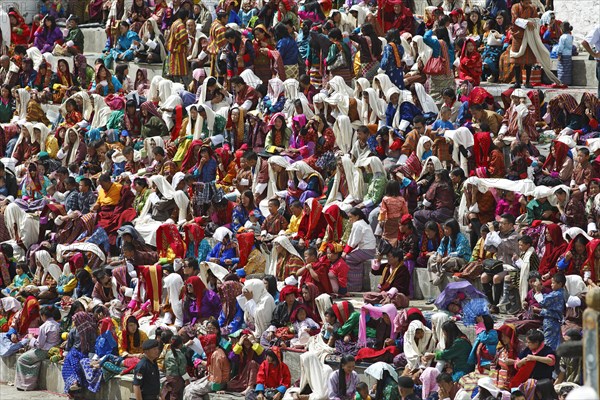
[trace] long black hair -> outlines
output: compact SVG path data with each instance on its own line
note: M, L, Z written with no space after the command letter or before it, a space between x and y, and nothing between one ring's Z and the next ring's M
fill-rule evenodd
M376 388L376 394L374 398L377 399L383 399L384 397L383 393L387 385L388 381L392 379L390 375L388 370L384 370L381 379L377 381Z
M535 398L537 400L558 400L558 395L554 389L553 382L549 379L542 379L537 381L536 385Z
M451 234L449 237L445 236L442 240L446 245L451 245L452 247L456 246L456 242L458 235L460 232L460 227L458 221L453 218L448 220L444 223L444 227L447 227L451 229Z
M349 216L350 215L352 215L358 217L358 218L363 220L368 223L367 217L361 209L354 207L348 211Z
M127 325L131 322L133 322L136 324L137 328L134 334L133 335L133 343L134 347L138 347L141 345L141 341L139 327L139 322L135 316L132 315L127 318L125 326L125 329L127 329ZM129 341L127 341L127 346L129 346ZM127 350L130 351L129 347Z
M171 351L174 357L176 356L175 350L179 350L181 347L183 343L183 341L182 337L178 335L174 335L171 339Z
M263 280L267 282L267 292L274 298L277 294L277 280L275 276L271 275L264 275Z
M466 340L465 336L461 330L458 327L454 321L446 321L442 326L442 331L446 334L445 343L445 349L450 349L454 343L456 339L460 338L464 338Z
M339 394L340 397L344 397L346 395L347 387L345 372L344 372L343 368L347 363L356 361L355 360L355 358L351 355L347 354L343 356L342 357L340 361L339 372L339 382L338 386Z
M371 54L377 58L381 56L382 52L382 43L375 31L371 23L364 23L361 27L361 31L364 36L368 36L371 41Z

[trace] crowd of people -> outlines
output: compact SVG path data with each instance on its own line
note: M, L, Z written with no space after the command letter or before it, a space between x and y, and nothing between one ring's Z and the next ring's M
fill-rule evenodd
M61 364L65 393L82 399L116 376L132 373L135 399L198 399L209 393L232 392L249 399L386 399L531 399L592 398L583 383L581 358L556 355L560 342L581 340L585 294L600 283L600 101L595 93L584 93L579 101L566 90L547 100L539 85L571 85L574 47L571 24L555 20L551 1L487 0L482 8L461 0L444 0L417 16L413 0L385 0L377 2L225 0L214 9L190 0L76 1L43 0L32 24L27 24L17 8L0 9L0 219L0 357L17 356L15 385L18 390L37 390L42 360ZM101 55L89 65L81 22L105 23L108 40ZM437 292L434 312L409 307L411 298ZM585 38L583 49L600 60L600 25ZM497 100L480 84L484 80L512 84ZM300 352L300 380L293 382L285 357ZM362 382L355 369L360 362L376 386ZM147 64L161 64L163 70L149 79ZM552 57L558 57L558 78L551 71Z

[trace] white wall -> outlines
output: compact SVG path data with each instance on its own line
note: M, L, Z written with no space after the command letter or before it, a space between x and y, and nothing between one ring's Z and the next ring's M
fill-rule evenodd
M576 39L584 37L594 26L600 24L600 0L554 0L555 10L557 15L557 19L570 22L573 27L573 33Z

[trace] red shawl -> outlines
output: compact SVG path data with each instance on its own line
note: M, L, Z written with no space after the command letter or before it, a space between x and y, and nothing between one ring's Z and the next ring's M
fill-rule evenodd
M553 142L555 156L552 155L552 152L549 153L546 161L543 165L543 169L548 169L549 172L560 172L561 169L565 161L568 156L569 148L566 144L555 139Z
M473 39L467 38L463 44L460 59L459 75L460 79L471 81L475 86L479 86L482 73L482 61L480 53L477 51L477 47ZM472 43L475 47L471 53L468 53L466 48L468 43Z
M489 150L492 142L491 137L489 132L477 132L474 136L474 146L473 148L476 166L479 167L488 167L489 157L490 152Z
M189 249L193 243L194 258L198 256L198 247L199 243L203 240L205 236L205 232L203 228L199 225L195 223L190 223L183 226L185 237L185 247Z
M490 104L494 104L494 98L488 91L481 87L476 87L469 93L469 105L479 104L483 104L485 103Z
M519 343L519 339L514 326L509 324L505 324L498 328L497 331L500 340L502 337L502 335L506 335L509 338L508 357L513 360L518 358ZM500 341L499 343L499 348L504 346Z
M339 303L334 303L332 307L334 313L336 317L338 322L342 325L347 321L350 315L349 308L349 302L347 301L343 301Z
M156 318L160 314L162 298L162 267L158 264L141 268L141 274L144 279L147 299L150 300L150 308L155 316Z
M28 331L29 327L33 321L39 317L39 313L40 309L39 304L37 300L34 296L29 296L26 300L22 309L20 317L17 324L17 330L20 335L25 335Z
M175 224L163 224L158 229L156 235L157 250L159 254L159 257L163 258L167 256L168 249L170 248L174 253L176 258L185 258L186 248L185 244Z
M342 218L340 214L340 210L338 206L334 204L327 208L323 213L328 225L327 230L331 241L334 237L336 241L340 241L343 235L343 223Z
M254 232L245 232L241 233L236 234L238 243L240 261L239 259L239 267L243 267L245 266L253 247L255 242L254 237Z
M540 261L539 272L542 275L549 273L552 275L556 272L557 268L556 264L560 256L564 254L567 248L567 244L563 237L560 226L556 224L550 224L546 226L546 232L551 236L551 241L545 241L545 250L544 255Z
M192 285L198 312L200 311L201 307L201 303L203 298L203 294L206 289L204 284L201 279L197 276L190 276L186 281L186 287L182 293L182 299L184 299L187 293L187 285Z
M596 249L600 243L600 239L594 239L588 243L587 246L588 257L586 261L585 261L583 265L582 270L586 269L587 270L589 269L591 275L590 279L594 282L596 282L597 276L596 277L595 254Z

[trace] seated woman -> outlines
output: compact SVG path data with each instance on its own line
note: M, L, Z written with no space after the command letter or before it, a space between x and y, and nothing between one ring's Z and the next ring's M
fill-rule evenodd
M105 48L104 51L105 55L103 56L108 66L112 66L113 60L120 61L132 61L134 56L133 43L134 41L139 42L141 41L137 33L131 30L130 29L130 24L125 20L121 20L118 27L119 35L113 48Z
M222 308L219 315L218 320L222 332L231 334L242 328L244 313L237 301L237 297L242 294L243 284L236 280L229 280L222 283L218 289L218 293L222 304Z
M242 329L228 335L233 345L232 350L229 354L228 357L231 364L232 378L227 384L227 390L233 392L240 392L244 396L254 390L256 383L256 376L260 366L265 357L265 349L261 346L253 335L248 333L243 333Z
M228 229L224 227L218 227L212 237L218 242L207 255L206 260L225 267L229 269L233 268L239 261L239 251L237 243L234 239L233 233Z
M151 101L146 101L140 105L141 119L142 124L141 133L142 138L161 136L166 136L169 134L169 130L166 125L157 109L155 104Z
M42 361L48 358L48 350L60 343L60 328L57 320L60 320L60 312L55 308L50 306L43 308L40 312L40 318L43 323L39 328L39 334L31 343L31 349L19 356L16 362L15 387L19 390L24 391L37 390L39 373Z
M380 306L375 306L366 304L361 307L361 314L359 324L358 346L363 347L358 352L356 356L357 360L378 358L385 357L389 362L393 362L393 358L399 351L395 344L397 333L395 330L395 322L397 311L396 306L392 304L388 304ZM369 315L371 328L375 329L375 336L373 341L367 340L367 332L366 321Z
M67 167L73 164L80 164L84 160L87 153L86 145L78 133L73 127L67 130L65 139L62 146L57 153L57 158L61 161L63 166Z
M43 20L43 24L39 26L39 27L34 34L34 46L39 49L41 53L52 52L55 44L63 44L63 34L60 28L57 26L55 17L51 15L46 15Z
M206 357L206 361L202 360L201 364L206 367L207 374L203 377L186 386L184 390L184 398L201 398L211 392L222 390L225 388L230 376L231 367L226 353L221 344L221 336L218 332L214 334L201 335L198 340L202 346L196 352L203 351Z
M551 277L558 271L557 263L560 257L566 252L567 244L562 234L562 231L559 225L555 224L548 224L546 228L544 240L545 244L545 251L543 257L541 258L538 270L541 276L544 287L550 287L551 283Z
M308 198L306 202L304 202L302 217L298 226L298 231L294 238L293 244L299 249L303 249L307 247L318 247L321 241L324 236L326 224L327 224L322 212L323 207L321 205L315 198Z
M278 348L276 348L265 351L265 359L261 364L258 371L256 381L256 387L254 391L250 391L246 393L245 400L255 400L265 398L263 394L267 391L272 393L276 391L275 397L282 398L284 394L291 384L291 375L288 367L281 359Z
M405 263L405 254L403 250L398 248L395 248L388 254L387 259L388 262L376 270L372 269L371 274L381 276L380 283L378 284L378 288L382 293L373 293L383 301L383 293L386 293L393 288L406 296L409 296L409 288L410 272ZM369 302L372 303L374 299L370 299Z
M276 77L269 80L267 88L267 95L263 97L261 102L258 107L259 110L262 111L265 116L271 119L283 111L286 100L284 93L284 83L278 78Z
M573 130L580 130L588 123L588 119L584 112L585 111L577 102L571 94L564 93L549 100L548 113L552 116L551 121L551 128L559 132L565 128L569 128Z
M510 382L515 373L515 363L521 351L522 351L521 344L514 326L509 324L503 324L497 331L500 339L495 359L496 369L498 372L497 386L501 389L506 390L510 390Z
M52 185L49 179L45 174L45 169L41 163L40 164L30 163L28 169L27 174L21 184L21 189L22 199L27 202L31 202L37 200L42 200L47 194L47 189Z
M445 370L452 373L453 380L457 382L460 378L473 370L473 366L467 361L472 348L471 344L467 338L453 321L446 321L442 326L442 330L445 342L445 350L434 353L427 353L424 358L427 361L432 360L434 357L436 361L444 361L448 363Z
M214 292L207 289L198 276L191 276L186 280L185 287L185 291L182 295L183 301L183 322L185 326L180 332L180 335L185 338L191 339L196 336L196 331L198 327L203 321L212 316L214 317L212 310L215 304L219 305L219 296Z
M261 280L257 279L250 279L245 282L244 287L242 292L242 296L238 297L238 303L244 311L244 321L246 325L253 333L254 337L260 337L264 331L268 328L275 308L275 301L272 295L267 291L265 283Z
M240 199L240 203L234 207L232 218L231 229L234 232L238 232L240 228L244 227L249 217L249 213L253 211L258 213L260 215L259 222L260 224L264 218L260 213L260 209L255 205L254 200L254 196L251 190L247 190L241 194Z
M98 64L96 67L96 72L95 77L91 85L90 91L105 97L109 94L114 94L122 89L122 85L119 81L115 76L111 75L110 71L102 64Z
M572 238L567 247L565 254L561 256L557 263L557 269L567 275L578 275L583 276L583 266L588 257L587 245L590 241L584 234L583 230L581 233Z
M455 219L450 219L444 223L444 236L435 255L429 258L427 267L430 275L430 279L433 284L437 286L441 285L444 279L443 272L458 272L471 259L471 254L469 242L465 235L460 231L460 227L458 223Z
M294 335L287 329L292 323L291 316L301 304L297 300L299 293L299 291L296 286L285 285L281 290L279 294L280 301L275 308L272 315L271 324L268 329L264 332L261 338L261 345L268 348L272 347L276 342L289 340Z
M73 327L69 332L65 349L68 353L65 358L62 370L62 374L64 382L65 393L74 394L80 392L86 383L82 381L83 372L80 361L87 357L90 352L94 352L97 333L97 327L96 323L91 315L85 311L79 311L73 315Z
M494 328L494 321L491 316L486 314L476 318L480 321L476 324L476 330L477 336L469 356L469 363L475 365L478 372L483 373L485 369L489 370L493 360L495 359L499 338L498 337L498 332Z
M266 137L264 147L266 152L273 154L276 154L281 152L288 148L290 144L290 139L292 134L291 129L286 126L286 119L283 113L279 112L272 116L269 123L269 127L271 128Z
M543 182L538 183L548 186L555 186L561 184L569 185L573 174L574 163L572 155L568 145L558 140L554 140L550 150L548 157L544 163L542 169L542 174L544 175Z
M290 241L286 236L278 236L273 241L273 250L271 256L270 264L267 267L267 272L276 274L277 280L283 282L285 278L296 274L304 265L302 258Z
M328 380L328 390L329 398L344 400L349 399L354 399L357 392L357 386L360 380L358 375L355 370L355 358L350 355L343 355L340 361L339 369L332 372Z
M412 320L408 326L408 330L404 333L403 344L403 349L405 357L407 361L406 369L413 374L417 372L423 364L423 360L425 354L433 352L435 348L435 343L432 331L419 320ZM426 362L424 365L429 365Z
M544 345L544 335L542 331L538 330L530 330L527 335L526 349L521 352L515 361L516 374L510 382L510 387L516 387L530 378L538 380L545 379L552 379L556 358L554 351L548 346Z
M66 60L60 58L57 63L57 70L53 75L49 85L44 90L48 97L50 97L54 103L60 104L65 97L67 90L75 86L75 79Z
M362 276L363 272L362 267L363 262L374 258L375 254L376 241L372 230L367 221L365 214L359 208L352 208L348 213L350 222L352 223L352 229L347 243L343 251L342 257L347 263L349 268L348 283L348 291L354 291L361 290L362 286Z

